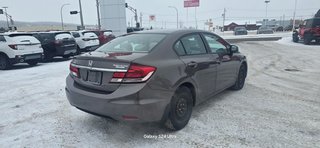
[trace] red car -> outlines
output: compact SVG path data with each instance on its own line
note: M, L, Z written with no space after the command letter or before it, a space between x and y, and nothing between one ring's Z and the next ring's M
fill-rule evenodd
M93 32L98 36L100 43L100 45L102 45L109 42L110 41L116 38L115 35L114 36L112 30L98 30Z

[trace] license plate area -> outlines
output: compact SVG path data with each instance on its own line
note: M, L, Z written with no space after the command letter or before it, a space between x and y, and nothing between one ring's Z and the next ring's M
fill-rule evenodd
M41 55L29 55L25 57L25 60L40 59L41 57Z
M88 82L95 85L101 85L102 76L102 72L88 70L87 79Z

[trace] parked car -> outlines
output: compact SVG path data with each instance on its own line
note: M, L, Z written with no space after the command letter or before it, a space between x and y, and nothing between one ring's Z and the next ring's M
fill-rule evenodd
M193 106L201 103L226 89L231 88L235 90L239 90L243 88L247 74L247 64L246 57L240 53L237 46L231 45L217 35L209 32L198 30L161 30L157 31L142 31L118 37L111 42L103 46L92 52L75 57L70 64L70 74L66 80L66 93L70 104L83 111L93 114L112 118L118 120L140 122L151 122L158 121L162 123L172 130L179 130L186 126L191 116Z
M99 46L100 45L98 36L96 35L94 31L71 31L72 34L75 39L78 46L78 50L79 54L81 52L92 51L98 48Z
M234 30L234 35L247 35L248 33L247 29L244 27L235 27Z
M320 43L320 17L314 17L316 18L306 19L302 25L301 24L298 30L294 30L293 33L293 40L294 42L298 42L301 38L304 42L304 44L309 44L314 40L318 43Z
M37 38L41 43L44 50L44 59L48 61L57 56L61 56L64 58L68 58L71 56L76 54L77 50L77 46L75 40L71 35L70 32L56 31L52 31L50 32L37 32L33 33L33 36Z
M143 31L145 29L143 28L129 27L127 29L127 33L135 32L139 31Z
M113 30L97 30L93 32L98 36L100 44L100 46L106 43L107 43L112 40L116 38L112 31Z
M259 28L257 32L257 34L273 34L274 33L273 29L268 27L263 27L263 26Z
M3 70L10 69L13 64L22 63L28 63L28 64L33 66L38 64L38 62L42 59L43 55L43 50L41 46L40 41L31 35L33 34L23 33L8 33L4 34L0 34L0 70Z

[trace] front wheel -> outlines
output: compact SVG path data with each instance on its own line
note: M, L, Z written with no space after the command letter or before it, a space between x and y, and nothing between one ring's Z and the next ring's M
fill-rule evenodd
M0 55L0 70L5 70L10 69L12 65L9 60L5 55Z
M293 42L297 43L299 40L299 38L297 34L293 34Z
M37 60L30 60L25 62L31 66L35 66L40 62Z
M238 72L238 77L235 83L231 88L233 90L241 90L243 87L244 86L247 73L247 70L245 65L243 63L240 67L239 74Z
M182 86L184 87L181 87L177 90L172 98L170 106L170 110L169 115L165 123L165 126L170 129L176 131L180 130L185 127L188 123L190 119L192 112L193 104L193 100L191 91L189 88Z

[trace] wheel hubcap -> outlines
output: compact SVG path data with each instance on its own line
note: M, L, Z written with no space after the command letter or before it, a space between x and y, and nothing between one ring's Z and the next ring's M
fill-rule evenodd
M5 59L4 58L0 58L0 68L4 68L6 66Z
M187 107L188 107L186 99L182 98L180 98L177 103L176 106L176 114L177 114L179 118L181 118L185 116L187 112Z

